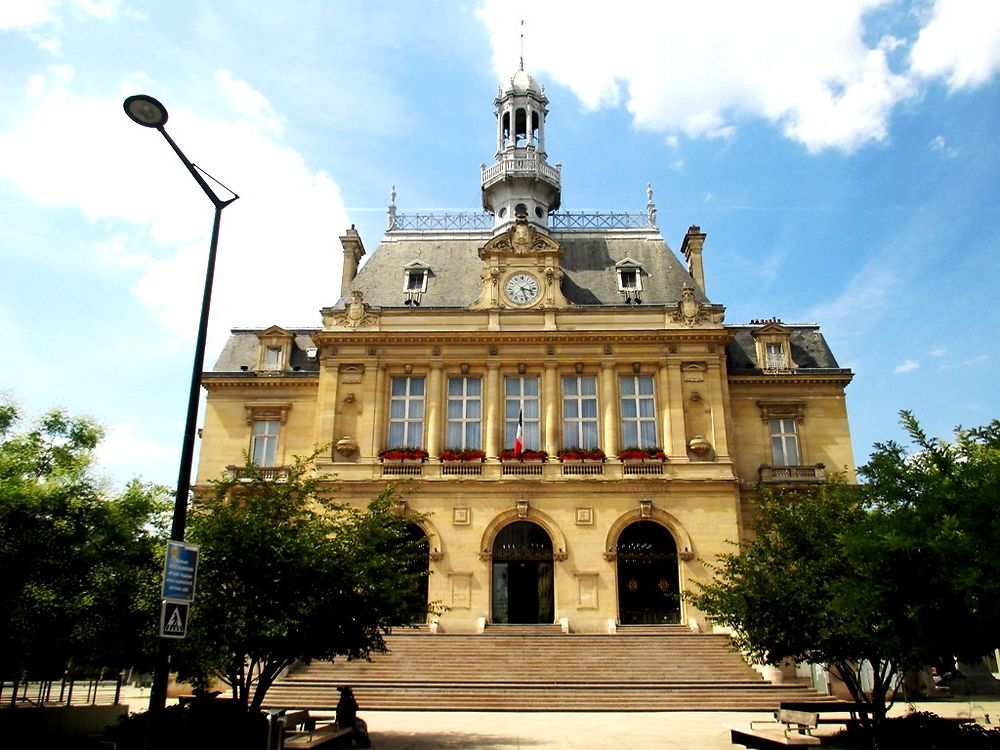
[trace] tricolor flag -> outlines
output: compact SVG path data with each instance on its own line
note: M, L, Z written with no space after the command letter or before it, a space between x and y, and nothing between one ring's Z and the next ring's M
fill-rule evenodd
M516 458L520 458L523 448L523 408L519 413L519 418L516 432L514 440L514 454Z

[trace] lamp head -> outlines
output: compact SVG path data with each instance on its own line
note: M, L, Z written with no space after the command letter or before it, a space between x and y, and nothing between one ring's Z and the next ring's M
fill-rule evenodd
M124 100L123 106L128 117L138 124L145 127L162 128L168 118L167 110L157 99L147 95L133 95Z

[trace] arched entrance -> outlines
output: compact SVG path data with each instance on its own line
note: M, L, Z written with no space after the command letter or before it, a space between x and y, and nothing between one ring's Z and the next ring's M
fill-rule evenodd
M661 525L653 521L642 520L631 523L623 529L618 539L615 558L617 563L619 618L621 625L680 623L680 601L677 545L671 533Z
M414 588L414 603L419 609L423 609L425 613L428 602L428 576L430 544L426 533L417 523L410 522L406 524L405 531L407 538L407 546L415 553L406 559L407 571L417 574L422 574ZM425 614L418 621L423 622Z
M492 550L492 623L552 623L554 619L553 576L553 549L550 537L542 527L530 521L516 521L506 526L496 535Z

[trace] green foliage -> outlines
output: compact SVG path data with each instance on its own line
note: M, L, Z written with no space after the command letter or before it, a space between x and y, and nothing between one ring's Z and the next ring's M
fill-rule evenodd
M168 505L166 488L133 482L120 494L111 493L92 473L93 453L103 432L89 420L52 411L26 432L16 433L21 414L11 402L0 405L0 571L0 674L8 678L26 673L50 678L70 668L81 672L116 671L127 666L144 667L152 649L156 619L164 512Z
M266 692L281 671L294 662L345 656L358 659L384 649L383 634L392 626L424 620L427 604L419 593L419 582L427 573L427 547L412 538L406 520L394 511L398 497L393 489L386 490L362 511L337 506L330 501L326 485L311 473L311 458L297 460L282 480L265 479L253 465L246 466L240 478L217 481L214 496L196 500L189 518L189 539L200 545L198 588L186 639L179 645L178 662L180 676L206 688L212 679L220 679L231 687L233 700L250 711L259 709Z
M912 416L904 412L901 418L918 450L912 456L896 443L879 444L869 463L859 471L868 482L857 487L834 481L817 490L784 493L760 492L749 541L742 549L720 557L713 580L688 598L717 623L733 627L735 644L757 662L777 665L784 659L828 664L846 686L859 706L863 723L874 733L883 722L894 684L901 672L951 656L980 657L994 647L1000 627L1000 585L994 572L1000 568L1000 554L995 543L1000 527L993 506L1000 491L1000 422L973 430L957 430L954 443L928 439ZM862 690L861 666L866 660L874 670L874 688Z

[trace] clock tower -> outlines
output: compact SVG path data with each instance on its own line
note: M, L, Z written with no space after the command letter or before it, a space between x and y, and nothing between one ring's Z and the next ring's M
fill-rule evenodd
M519 214L523 214L528 225L543 232L548 232L550 212L559 209L561 198L561 182L560 165L548 165L545 147L545 122L548 101L540 84L521 66L498 92L495 102L497 146L494 165L481 167L481 183L483 207L494 214L494 234L499 234L514 225Z

